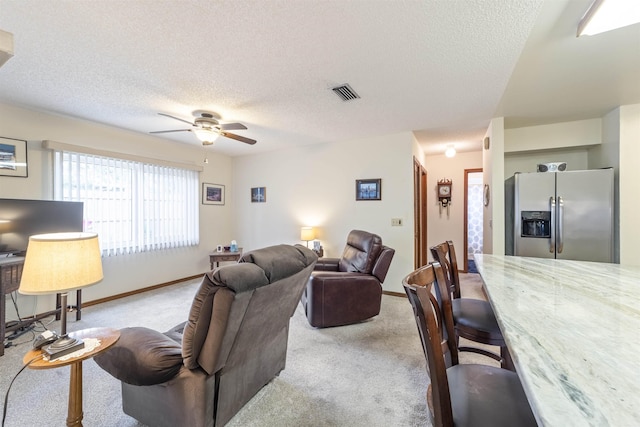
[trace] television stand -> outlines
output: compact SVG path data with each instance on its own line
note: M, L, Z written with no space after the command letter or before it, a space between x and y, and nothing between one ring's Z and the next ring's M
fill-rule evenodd
M42 313L14 323L6 327L6 295L17 290L18 290L25 258L23 257L5 257L0 259L0 356L4 356L4 348L5 334L8 332L22 331L35 322L51 315L55 315L57 320L59 320L61 311L60 294L56 294L56 309L48 312ZM77 299L76 306L71 306L76 312L76 320L81 320L81 290L76 290Z

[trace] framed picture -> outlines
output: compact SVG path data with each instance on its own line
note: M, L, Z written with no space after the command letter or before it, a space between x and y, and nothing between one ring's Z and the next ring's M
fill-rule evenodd
M225 205L225 186L216 184L207 183L203 183L202 196L202 204L213 205Z
M0 176L26 177L28 176L27 153L27 141L9 138L0 137Z
M381 200L381 179L363 179L359 180L356 180L356 201L365 200Z
M262 203L266 202L266 187L253 187L255 188L251 188L251 202L254 203Z

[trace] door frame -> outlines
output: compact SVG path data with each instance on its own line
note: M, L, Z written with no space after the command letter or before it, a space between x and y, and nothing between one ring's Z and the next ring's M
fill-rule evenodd
M463 262L464 268L461 270L466 273L468 272L468 174L473 173L483 172L483 168L473 168L471 169L464 169L464 230L463 257Z
M414 155L413 160L414 201L414 268L416 269L428 263L427 236L427 171Z

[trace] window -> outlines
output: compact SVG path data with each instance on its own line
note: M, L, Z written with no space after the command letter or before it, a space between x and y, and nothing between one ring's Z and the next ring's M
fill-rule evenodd
M56 200L84 202L84 230L98 233L103 255L106 256L199 245L199 179L197 170L159 165L134 160L114 158L106 156L55 150L54 155L54 195Z

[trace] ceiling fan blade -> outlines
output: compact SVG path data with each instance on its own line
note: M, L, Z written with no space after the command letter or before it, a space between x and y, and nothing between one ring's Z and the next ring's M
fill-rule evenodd
M157 131L152 131L148 133L155 134L167 133L176 132L182 132L186 131L190 132L193 130L191 129L179 129L175 130L171 130Z
M251 139L234 134L226 132L220 132L220 135L228 138L243 142L247 144L254 145L256 142L256 140Z
M163 113L158 113L159 115L167 117L184 122L185 123L189 124L193 126L195 126L195 124L186 120Z
M246 130L247 128L246 126L240 123L220 123L219 126L221 130Z

